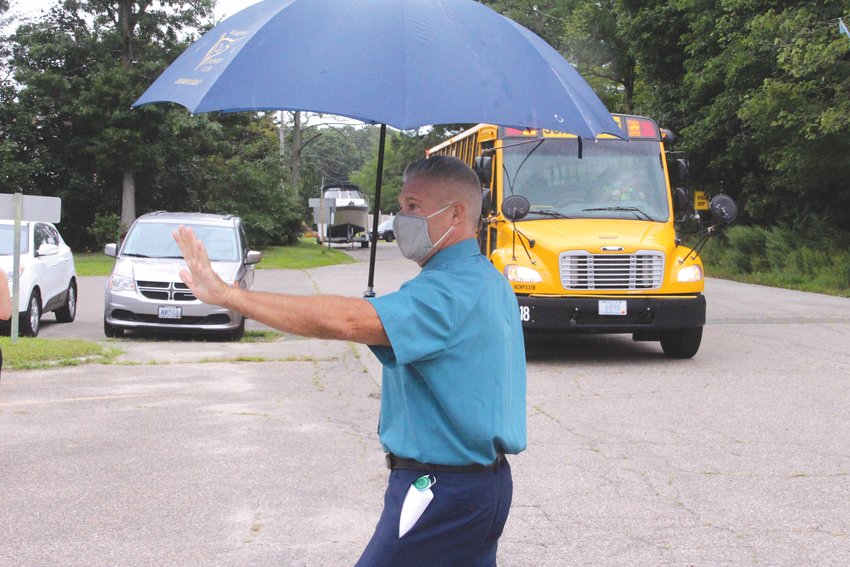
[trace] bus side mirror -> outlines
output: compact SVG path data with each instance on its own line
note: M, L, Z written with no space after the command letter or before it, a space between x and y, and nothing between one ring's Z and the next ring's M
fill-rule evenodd
M482 203L481 216L484 217L488 216L492 211L492 195L491 190L486 188L482 188Z
M690 174L689 163L687 159L678 158L680 159L676 159L673 174L677 181L677 184L687 185L690 180Z
M491 185L492 177L492 157L486 156L479 156L474 158L473 167L474 170L478 176L483 187L488 187Z
M526 197L519 195L511 195L504 200L501 207L502 213L507 219L513 222L522 219L528 214L530 207L530 203Z
M674 210L678 215L687 213L689 202L689 198L687 190L682 187L676 187L673 192L673 200Z
M736 219L738 212L738 208L737 204L733 198L725 194L719 194L711 199L709 207L712 214L719 223L730 223Z

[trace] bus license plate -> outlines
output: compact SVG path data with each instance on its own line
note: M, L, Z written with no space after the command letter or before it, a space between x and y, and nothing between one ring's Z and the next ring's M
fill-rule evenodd
M627 301L623 300L599 300L598 309L599 315L623 316L627 314Z
M158 315L160 319L182 319L182 307L178 306L159 306L158 311Z

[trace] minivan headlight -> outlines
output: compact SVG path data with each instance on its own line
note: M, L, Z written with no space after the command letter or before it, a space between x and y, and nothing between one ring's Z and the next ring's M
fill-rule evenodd
M703 279L703 271L699 265L693 265L682 269L678 273L677 280L681 283L688 283L700 281Z
M109 286L112 291L131 291L135 290L135 284L133 279L118 275L112 275L109 279Z
M509 281L516 282L538 283L542 282L542 277L536 270L527 267L515 265L509 265L504 268L504 274Z

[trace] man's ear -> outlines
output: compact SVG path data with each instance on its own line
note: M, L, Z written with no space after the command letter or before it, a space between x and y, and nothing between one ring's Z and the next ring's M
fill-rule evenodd
M462 223L466 215L466 206L462 202L458 202L453 205L452 214L453 224L458 224Z

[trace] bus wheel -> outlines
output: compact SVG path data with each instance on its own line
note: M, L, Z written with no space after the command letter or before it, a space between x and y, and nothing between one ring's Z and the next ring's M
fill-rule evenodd
M691 358L696 354L700 347L703 329L702 327L668 331L664 331L661 336L660 342L662 349L666 356L677 359Z

